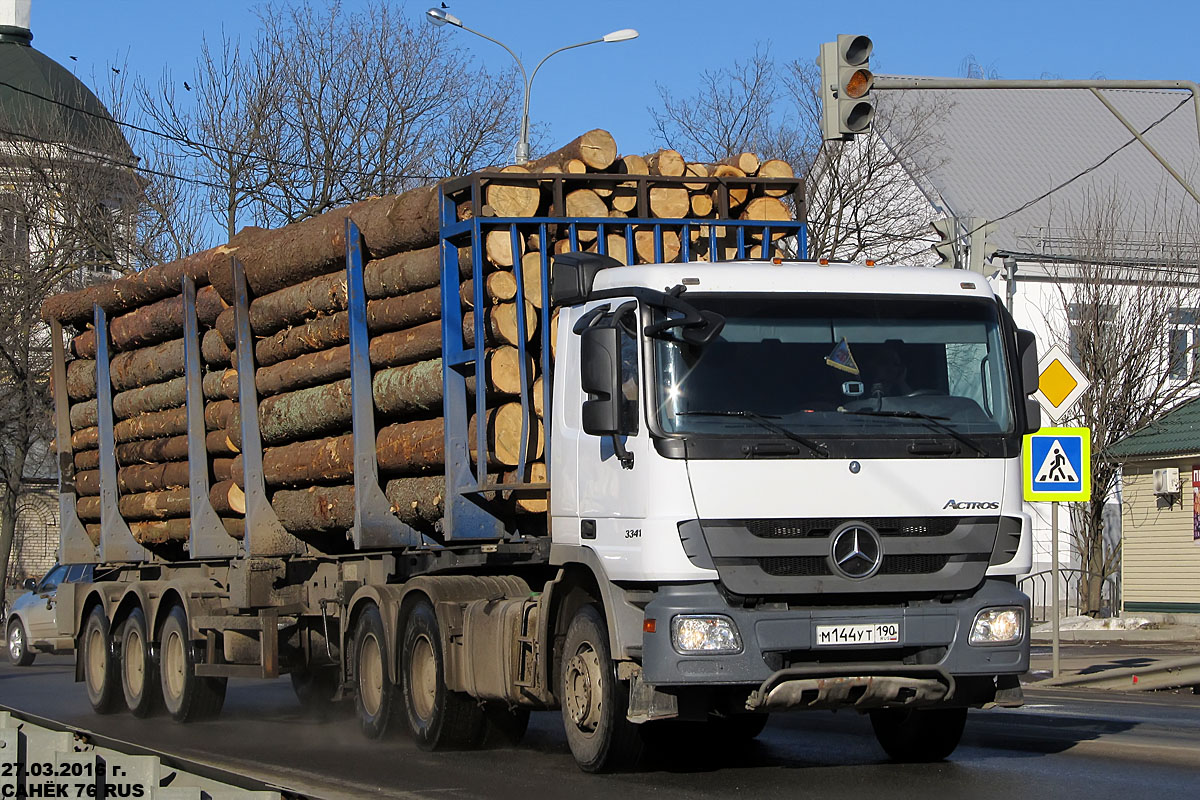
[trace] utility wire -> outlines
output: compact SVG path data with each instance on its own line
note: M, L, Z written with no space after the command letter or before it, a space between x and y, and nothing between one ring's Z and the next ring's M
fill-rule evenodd
M347 176L386 178L390 180L440 180L448 176L380 173L376 171L345 169L336 167L317 166L310 164L268 157L245 151L240 151L211 143L207 143L159 130L116 119L110 115L79 107L55 98L46 96L0 80L0 85L27 96L79 113L141 133L158 137L190 147L217 152L225 155L255 160L262 163L323 172L334 172Z
M199 178L181 175L138 165L130 162L117 159L99 152L80 149L65 143L51 141L0 127L0 135L11 137L56 148L107 164L141 173L175 180L221 190L228 190L235 187ZM291 199L284 195L263 190L257 190L259 194L282 200Z

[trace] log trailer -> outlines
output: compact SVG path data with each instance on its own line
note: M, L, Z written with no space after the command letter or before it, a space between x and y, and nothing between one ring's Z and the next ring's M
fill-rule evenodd
M772 711L850 708L869 714L880 743L895 760L942 759L955 748L969 707L1020 703L1018 676L1029 667L1028 601L1014 581L1031 566L1030 519L1021 511L1021 434L1038 427L1035 349L980 276L960 270L787 261L781 249L806 250L802 221L738 219L736 181L718 178L524 174L454 179L434 189L441 307L435 307L436 392L405 372L426 421L385 425L380 375L376 350L375 245L358 207L323 225L339 227L344 311L297 324L293 332L333 318L345 325L344 435L279 446L279 409L265 413L263 350L272 326L256 331L274 290L251 272L254 242L210 256L210 276L229 308L185 270L171 290L178 323L178 370L152 370L154 387L114 383L116 359L150 353L161 366L171 360L149 336L112 351L120 320L138 314L105 295L86 326L52 317L63 562L96 562L95 583L60 587L59 635L77 643L76 673L97 712L168 713L181 722L218 714L228 678L289 676L302 702L352 701L368 737L406 727L422 748L469 747L522 735L531 710L560 709L571 751L584 771L616 770L638 757L652 729L745 739L758 734ZM515 390L502 398L487 372L498 336L485 240L498 237L514 258ZM625 219L561 214L572 178L633 186L636 207ZM716 219L652 217L646 200L653 187L686 185L713 192ZM551 199L539 216L490 216L486 192L498 185L541 188ZM177 409L136 414L147 390L177 391ZM794 178L746 178L750 192L794 193ZM228 327L228 370L215 370L213 330ZM310 436L339 431L312 418L335 413L324 406L304 415ZM164 439L129 432L171 413ZM635 241L666 263L635 265ZM94 373L91 400L68 386ZM498 432L501 405L511 408L516 427ZM144 446L173 451L151 467ZM417 469L395 478L400 451ZM159 508L172 501L187 510L182 520ZM72 369L79 353L95 354L91 366Z

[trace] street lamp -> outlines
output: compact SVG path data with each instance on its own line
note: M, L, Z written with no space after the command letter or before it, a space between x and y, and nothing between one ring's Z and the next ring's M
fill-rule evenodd
M529 102L531 85L542 65L551 57L564 51L593 44L627 41L638 37L638 32L634 29L629 28L613 31L599 38L561 47L551 52L541 59L531 74L527 74L524 65L514 51L502 42L464 25L461 19L441 8L430 8L426 13L427 22L438 27L449 24L479 36L504 48L516 62L521 71L524 81L524 99L519 141L516 149L515 160L517 164L527 163L529 159Z

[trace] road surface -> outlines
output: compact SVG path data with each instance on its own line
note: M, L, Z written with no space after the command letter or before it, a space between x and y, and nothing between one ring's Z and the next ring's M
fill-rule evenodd
M222 717L208 722L182 726L163 716L138 721L125 713L102 717L91 713L82 684L73 683L73 659L41 656L31 668L0 667L0 703L112 737L215 764L317 797L408 798L601 798L653 796L660 798L728 797L739 792L758 799L809 796L827 799L874 796L896 798L964 797L1021 800L1026 796L1115 798L1195 796L1200 783L1200 696L1180 692L1147 696L1075 691L1029 691L1024 709L971 712L963 743L948 762L925 765L888 764L875 741L867 719L853 712L776 715L758 741L736 749L686 750L661 754L637 772L610 776L588 776L576 770L557 713L535 713L526 739L516 748L457 753L421 753L403 733L378 743L361 737L354 719L345 715L324 722L306 714L294 699L288 681L232 681Z

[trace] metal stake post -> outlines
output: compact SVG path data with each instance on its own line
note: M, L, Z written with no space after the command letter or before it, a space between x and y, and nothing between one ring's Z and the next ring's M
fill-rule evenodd
M1059 559L1059 526L1058 522L1059 508L1059 501L1053 501L1051 507L1052 549L1051 547L1052 564L1052 677L1057 679L1060 675L1060 593L1059 582L1060 578Z

